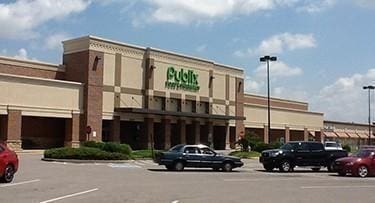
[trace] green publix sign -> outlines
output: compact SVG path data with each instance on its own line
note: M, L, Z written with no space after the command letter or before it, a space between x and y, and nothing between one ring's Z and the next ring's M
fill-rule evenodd
M192 70L186 70L182 68L179 70L177 70L173 67L169 67L167 70L167 80L165 83L165 87L171 89L178 89L190 91L199 91L200 87L198 83L198 74L194 73L194 71Z

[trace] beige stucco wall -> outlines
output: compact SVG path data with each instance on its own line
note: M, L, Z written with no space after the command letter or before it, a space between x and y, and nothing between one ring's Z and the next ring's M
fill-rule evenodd
M64 54L87 50L99 51L104 53L104 81L105 91L110 91L114 88L116 93L121 95L120 107L130 107L143 108L145 96L133 93L144 89L145 81L145 59L146 55L153 59L155 68L153 71L154 77L152 90L146 92L151 96L156 92L164 92L167 98L172 94L178 94L184 99L186 95L195 96L199 106L200 97L209 98L210 96L209 84L210 80L210 71L213 71L213 94L210 101L218 100L222 103L227 99L227 103L235 101L236 84L235 86L236 77L244 78L244 74L243 70L233 67L215 63L215 62L162 50L131 45L120 42L113 41L93 36L87 36L71 40L64 41ZM188 70L192 70L198 75L199 91L191 91L170 89L164 86L167 79L167 68L172 66L177 70L183 69ZM103 112L105 118L108 119L110 115L114 115L115 94L105 93L103 99ZM116 91L116 75L118 73L119 55L121 58L121 91ZM218 108L217 114L225 115L225 105L219 104L214 104L214 108ZM226 98L226 80L227 74L229 77L229 99ZM234 104L230 108L230 115L234 115L235 109ZM175 110L173 104L169 110ZM189 109L183 109L181 110L191 111L190 106ZM203 106L200 112L205 112Z
M320 131L323 127L323 114L304 111L298 111L287 109L275 108L271 108L271 127L274 128L284 129L287 125L292 129L298 130L302 130L307 127L309 130L313 130ZM268 123L267 116L267 108L262 106L250 105L245 105L244 111L244 115L246 118L245 122L245 127L251 128L250 127L262 128Z
M83 102L83 85L79 83L68 82L64 81L45 79L30 77L19 76L4 74L0 74L0 113L5 115L8 109L13 109L22 110L22 115L34 116L57 117L71 117L72 113L81 113Z

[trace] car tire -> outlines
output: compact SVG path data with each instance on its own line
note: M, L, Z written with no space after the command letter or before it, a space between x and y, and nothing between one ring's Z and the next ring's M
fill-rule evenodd
M12 181L14 177L15 171L13 166L11 165L7 165L4 171L4 175L1 178L1 182L8 183Z
M315 172L319 172L321 168L320 167L318 168L310 168Z
M268 172L269 172L273 171L274 167L271 165L263 165L264 169Z
M184 169L184 163L181 161L177 161L174 165L174 170L179 171L183 171Z
M369 172L368 167L364 165L360 165L357 170L357 174L358 176L363 178L368 176Z
M279 169L281 172L288 172L293 170L293 168L290 162L291 161L285 160L281 162Z
M225 162L222 167L223 171L226 172L231 172L233 168L233 167L232 163L228 162Z

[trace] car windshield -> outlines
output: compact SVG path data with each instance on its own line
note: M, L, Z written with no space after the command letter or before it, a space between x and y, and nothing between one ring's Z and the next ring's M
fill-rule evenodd
M355 154L352 156L364 158L370 156L372 152L375 152L375 150L361 150L359 151Z
M177 145L173 147L168 151L179 152L182 150L182 149L184 145Z

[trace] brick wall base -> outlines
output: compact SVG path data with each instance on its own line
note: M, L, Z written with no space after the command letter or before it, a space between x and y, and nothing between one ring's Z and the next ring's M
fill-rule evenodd
M11 149L15 151L19 151L22 150L22 141L20 140L7 140L6 143L7 146Z
M78 148L80 147L80 142L78 141L66 141L64 144L65 147Z

